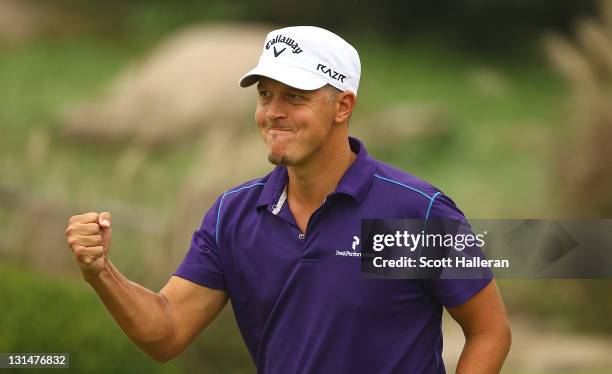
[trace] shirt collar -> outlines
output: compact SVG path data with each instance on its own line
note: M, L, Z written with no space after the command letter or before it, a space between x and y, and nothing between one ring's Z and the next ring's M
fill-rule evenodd
M356 153L357 157L341 178L333 194L342 194L350 196L358 203L362 201L370 186L374 176L376 168L376 163L368 154L362 142L358 139L353 137L348 138L351 150ZM257 204L257 208L276 203L280 197L288 181L288 174L285 166L277 166L270 174L260 196Z
M351 196L358 204L362 201L370 187L376 171L376 161L369 156L363 143L355 137L349 137L349 142L351 150L357 154L357 158L347 170L341 179L334 193L345 194Z

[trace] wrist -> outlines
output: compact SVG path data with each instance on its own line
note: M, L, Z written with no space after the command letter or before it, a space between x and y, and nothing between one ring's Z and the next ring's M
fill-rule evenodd
M104 274L109 272L109 268L110 262L106 256L103 257L90 264L80 264L81 273L84 280L92 286L100 280L104 275Z

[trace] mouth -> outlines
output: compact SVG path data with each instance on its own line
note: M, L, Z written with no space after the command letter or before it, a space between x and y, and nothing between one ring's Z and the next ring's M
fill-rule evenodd
M294 132L290 129L280 128L267 128L266 130L269 135L275 136L279 135L284 136L290 134Z
M282 131L291 131L291 128L289 127L271 126L269 125L264 127L266 128L264 129L271 131L271 130Z

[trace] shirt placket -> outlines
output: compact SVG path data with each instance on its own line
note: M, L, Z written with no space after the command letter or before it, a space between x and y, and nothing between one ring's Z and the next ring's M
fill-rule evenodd
M287 188L285 187L277 202L269 207L269 211L285 221L289 224L289 228L292 232L292 237L295 238L296 245L305 250L305 247L308 242L307 238L313 231L314 226L322 213L328 205L329 196L325 199L323 203L311 216L307 225L306 232L302 232L296 222L288 206L287 197Z

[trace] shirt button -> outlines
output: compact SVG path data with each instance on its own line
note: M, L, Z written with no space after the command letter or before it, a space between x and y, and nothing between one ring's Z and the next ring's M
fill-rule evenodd
M301 241L302 240L305 238L305 234L301 233L298 235L298 237Z

